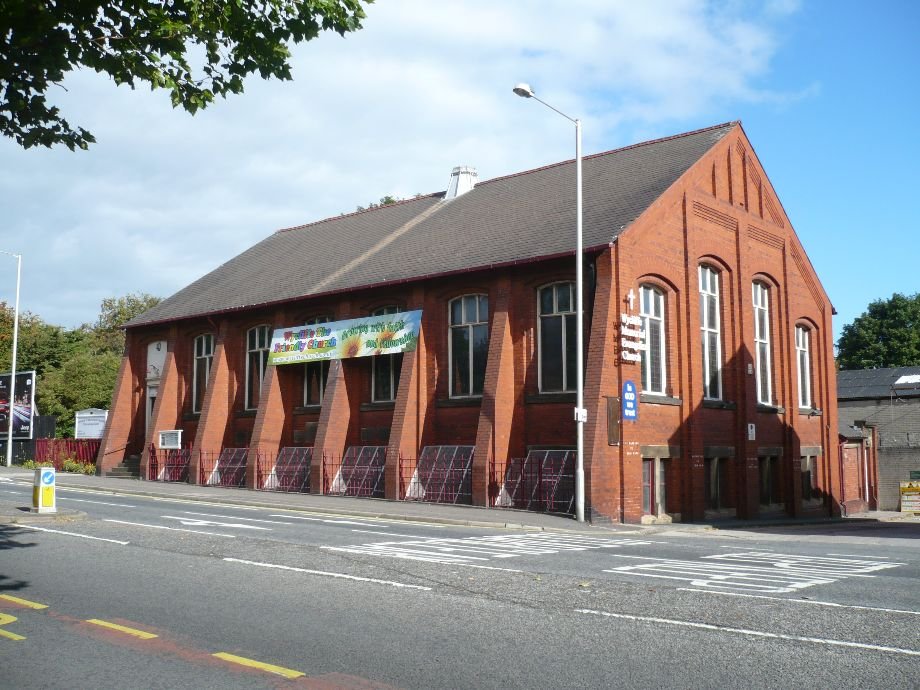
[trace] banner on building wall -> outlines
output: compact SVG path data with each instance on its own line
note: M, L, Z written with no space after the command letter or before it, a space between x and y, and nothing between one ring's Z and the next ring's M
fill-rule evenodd
M419 334L422 310L405 312L279 329L274 330L269 353L268 365L279 365L321 360L342 359L412 351L416 349Z
M0 374L0 440L5 440L8 434L9 426L12 420L13 440L31 440L33 432L33 426L35 385L36 371L27 372L17 372L14 393L15 401L10 401L11 373Z

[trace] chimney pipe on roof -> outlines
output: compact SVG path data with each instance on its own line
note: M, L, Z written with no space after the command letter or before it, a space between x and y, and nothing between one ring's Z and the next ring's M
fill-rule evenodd
M475 168L468 166L460 166L453 168L444 200L451 200L473 189L478 179L478 175Z

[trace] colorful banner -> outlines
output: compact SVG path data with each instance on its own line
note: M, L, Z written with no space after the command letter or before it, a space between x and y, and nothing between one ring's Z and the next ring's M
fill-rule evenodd
M33 426L35 383L36 371L17 372L15 389L14 393L15 399L14 404L10 406L10 391L11 373L0 374L0 439L5 440L7 436L11 417L13 421L13 440L31 440L33 432Z
M398 353L415 350L419 334L422 310L404 312L274 330L269 353L268 365L277 365Z

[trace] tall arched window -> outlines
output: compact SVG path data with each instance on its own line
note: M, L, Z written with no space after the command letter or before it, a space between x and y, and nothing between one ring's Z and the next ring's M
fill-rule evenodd
M399 380L403 353L377 355L372 357L372 402L390 402L395 400ZM390 305L373 311L374 316L398 313L398 306Z
M800 408L812 408L812 400L810 346L810 329L800 325L795 327L795 344L797 359L798 387L798 403Z
M304 385L303 402L304 406L315 406L321 404L324 393L330 365L330 360L307 361L304 365ZM331 321L329 316L320 316L305 320L305 325L314 325Z
M570 282L562 282L543 287L539 290L538 301L538 341L539 345L538 372L539 391L544 392L573 391L576 385L576 329L574 284Z
M204 396L207 388L214 351L214 340L212 334L202 334L195 338L194 345L192 388L192 412L200 413L203 406Z
M245 394L245 409L250 410L258 409L262 383L267 365L270 345L270 329L268 325L259 325L248 330L247 335L246 379Z
M449 353L451 365L450 372L450 397L478 396L482 394L483 390L488 349L488 297L484 295L466 295L451 300L449 304Z
M754 321L755 331L755 374L758 402L765 405L772 405L773 401L772 392L772 373L769 306L769 289L763 282L753 282L753 295Z
M645 333L645 347L641 352L641 373L643 392L651 394L664 395L666 386L666 350L665 305L664 294L654 286L646 285L640 285L640 313Z
M704 399L721 400L722 396L721 368L722 364L721 349L719 285L719 274L712 266L700 265L699 270L701 345L703 364Z

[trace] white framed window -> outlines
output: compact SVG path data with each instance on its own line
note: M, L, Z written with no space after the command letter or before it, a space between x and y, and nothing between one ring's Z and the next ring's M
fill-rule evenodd
M483 392L488 346L488 297L484 295L465 295L449 301L449 359L451 363L450 372L450 397L460 397L481 396Z
M304 365L304 379L303 406L316 406L321 404L324 394L330 366L330 360L307 361ZM330 322L331 318L327 316L318 316L306 320L304 325L313 325Z
M194 414L201 412L210 374L214 351L214 339L213 334L203 334L196 337L194 341L193 373L192 382L192 410Z
M666 351L665 304L663 292L653 286L640 285L640 315L642 319L642 327L645 333L645 346L641 353L641 375L643 392L651 394L664 395L666 386Z
M545 286L538 291L538 387L541 392L551 392L574 391L576 384L576 327L574 282L564 282Z
M699 271L700 314L701 332L701 346L703 362L703 383L705 399L722 400L722 388L721 371L722 365L720 319L719 273L710 266L701 264Z
M798 378L798 403L800 408L812 408L811 374L810 349L810 329L803 326L795 326L795 342Z
M269 325L259 325L248 330L247 335L246 375L245 398L245 410L253 410L258 408L261 392L262 383L267 366L271 336Z
M772 373L769 304L769 291L766 285L760 282L754 282L752 287L753 295L755 338L755 374L758 402L765 405L773 405L772 388Z
M371 357L372 381L371 389L372 402L391 402L395 400L398 386L403 355L402 353L378 355ZM397 313L399 308L393 304L373 311L371 315L378 316Z

